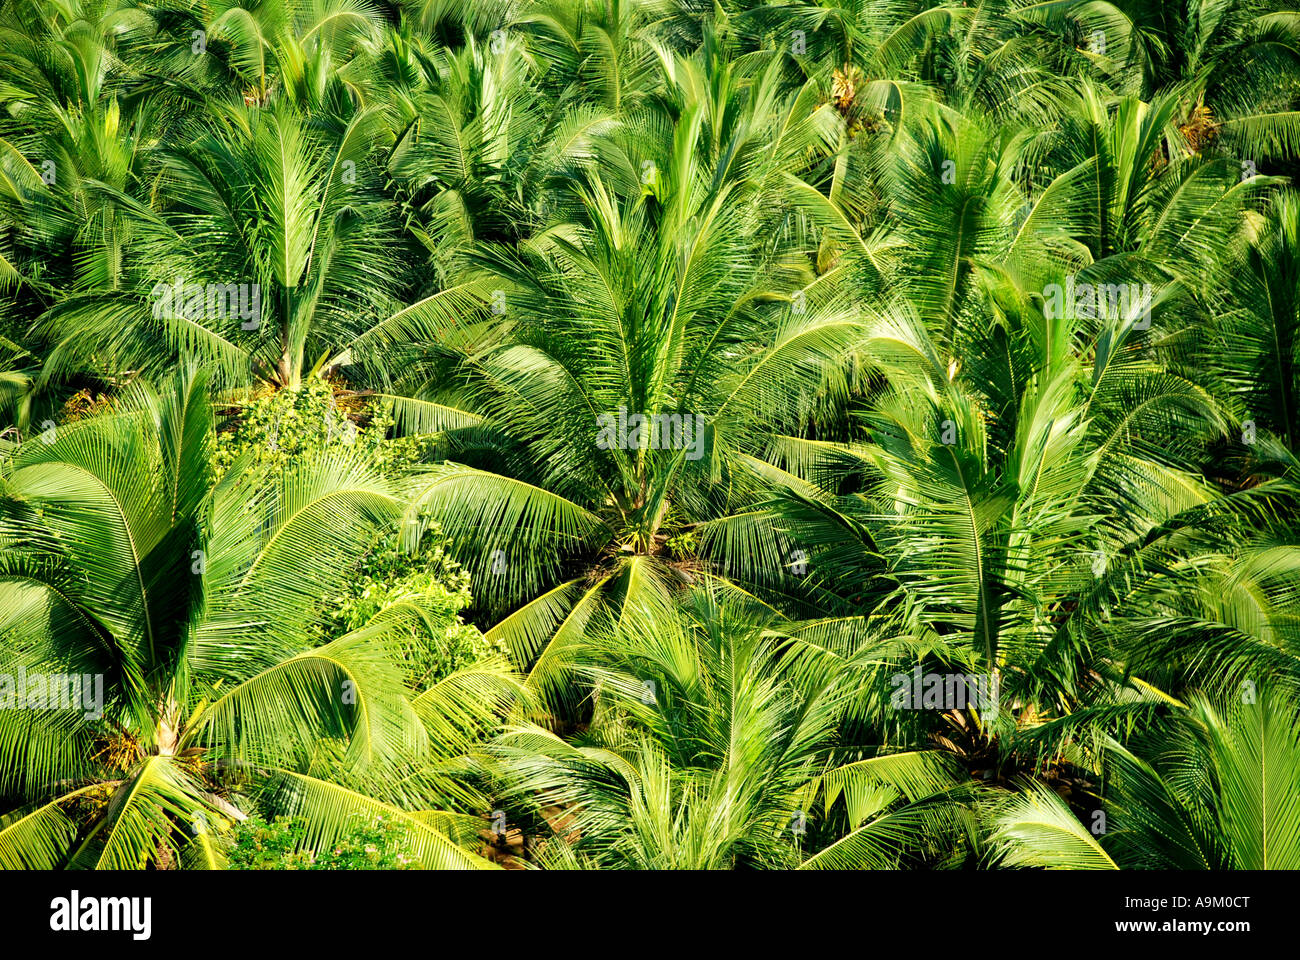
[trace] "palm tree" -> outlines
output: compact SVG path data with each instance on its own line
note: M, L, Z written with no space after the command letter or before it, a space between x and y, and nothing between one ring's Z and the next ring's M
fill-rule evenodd
M337 453L305 464L274 482L257 484L244 475L247 456L219 478L209 468L214 423L207 376L190 372L156 393L143 387L114 411L59 427L55 437L22 444L4 462L2 650L11 707L31 691L12 689L13 678L61 674L93 679L95 696L60 710L43 701L0 712L0 791L16 807L0 823L0 861L8 868L174 866L179 858L202 867L221 863L221 826L256 808L308 818L307 843L331 843L354 814L388 814L402 824L424 866L469 867L482 864L459 844L473 837L478 818L429 810L430 802L472 805L475 796L440 768L462 753L483 722L511 699L509 677L491 665L466 670L424 691L408 688L396 638L409 619L390 609L350 634L319 647L308 640L323 597L341 583L354 556L402 509L401 493L364 463Z
M716 59L674 65L683 105L674 126L647 144L629 135L604 141L599 164L553 195L558 220L515 249L487 246L476 256L492 276L499 313L487 323L448 329L431 358L398 388L414 399L396 401L407 430L441 432L448 463L431 468L420 500L464 552L489 611L524 603L489 634L508 643L521 665L539 661L535 683L555 688L554 659L597 607L647 591L659 595L691 575L693 525L739 504L754 485L768 423L800 417L858 331L856 311L830 297L803 297L790 288L808 269L776 242L782 231L799 231L797 212L772 208L770 201L792 188L781 166L817 147L819 126L839 122L816 107L805 91L778 98L779 63L744 81ZM731 92L725 102L711 99L710 84Z
M275 386L295 389L306 376L352 364L377 363L378 349L395 338L411 336L425 324L475 306L468 288L445 291L403 308L393 298L400 256L375 262L372 253L380 245L397 254L399 245L391 210L366 183L378 174L365 172L377 113L360 111L332 138L322 138L288 107L252 111L244 124L196 131L190 142L167 151L161 176L167 201L161 214L115 194L115 201L131 208L140 240L132 258L134 276L129 293L117 295L98 290L64 299L44 315L41 328L60 340L59 353L79 363L88 355L103 356L111 369L162 370L179 351L212 365L233 385L254 376ZM237 291L239 309L232 309L233 299L212 296Z
M1093 830L1085 829L1055 794L1037 787L1001 802L991 810L991 852L1003 865L1085 869L1295 869L1300 862L1300 808L1295 799L1300 780L1300 734L1291 697L1263 688L1219 706L1199 695L1125 746L1111 740L1101 760L1107 775L1107 794L1092 817Z
M1275 437L1294 457L1300 438L1300 353L1300 306L1296 299L1297 258L1300 254L1300 203L1290 191L1273 196L1265 216L1255 219L1217 263L1211 288L1220 293L1213 302L1213 319L1188 359L1207 388L1220 394L1238 423L1250 423L1238 439L1247 448ZM1270 453L1263 444L1259 449L1264 460Z
M963 788L949 757L938 751L892 752L845 740L836 730L848 694L844 686L805 686L783 668L782 653L790 642L777 618L752 601L723 600L716 588L697 588L675 613L646 606L624 607L621 618L588 630L589 651L578 668L596 689L594 719L585 733L568 741L533 725L507 730L493 747L505 787L502 802L529 811L537 824L548 824L538 857L544 862L630 869L719 869L741 867L828 869L895 868L906 863L960 861Z

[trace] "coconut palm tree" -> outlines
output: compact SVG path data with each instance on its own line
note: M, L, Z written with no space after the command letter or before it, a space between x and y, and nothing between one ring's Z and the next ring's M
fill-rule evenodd
M991 810L990 852L1002 865L1073 869L1295 869L1300 860L1300 808L1295 799L1300 776L1300 737L1292 697L1262 688L1219 705L1199 695L1125 745L1110 741L1100 761L1107 774L1107 795L1098 801L1088 830L1056 794L1037 786L998 802Z
M825 869L894 868L906 863L959 861L963 829L961 799L966 792L951 758L940 751L887 752L840 736L837 722L847 700L844 686L805 687L782 667L782 652L789 642L777 617L750 600L724 599L716 587L702 587L674 614L650 607L624 606L620 620L595 626L588 632L589 650L579 668L596 689L594 719L584 735L566 740L531 725L506 731L492 748L505 786L502 802L532 813L537 822L548 824L538 856L543 862L630 869L716 869L746 867Z
M1215 391L1231 409L1237 422L1248 425L1237 439L1245 451L1259 443L1263 460L1269 456L1266 443L1275 437L1293 456L1300 441L1300 353L1300 306L1296 301L1297 256L1300 251L1300 204L1290 191L1273 196L1265 215L1253 220L1215 264L1211 288L1219 294L1213 302L1213 318L1189 359L1207 389Z
M189 142L166 153L161 174L166 203L160 213L115 193L115 202L131 208L140 238L132 257L132 283L121 293L96 290L64 299L42 317L40 328L59 341L58 353L76 363L88 355L103 357L111 369L163 370L179 352L214 366L231 385L253 378L294 390L306 376L348 365L375 364L382 345L475 306L469 288L441 291L405 308L393 298L402 258L392 210L370 186L378 174L366 165L378 114L360 111L334 137L320 137L291 108L280 106L250 112L244 125L197 130ZM382 245L395 256L376 262L371 253Z
M389 610L359 629L321 647L310 640L322 597L341 583L355 554L401 511L399 492L364 463L340 454L324 457L267 484L244 476L247 456L223 476L212 476L209 459L214 424L207 376L189 372L156 393L145 388L112 411L58 427L55 435L23 444L6 457L3 473L3 656L5 708L0 714L0 790L12 808L0 823L0 860L7 869L87 866L113 869L221 863L221 826L259 808L308 818L307 843L331 843L354 814L389 814L402 824L425 866L468 867L483 865L460 845L476 829L477 818L429 810L430 802L472 804L473 795L439 767L462 752L481 723L510 699L510 680L491 665L451 676L427 691L408 688L395 638L406 627L400 610ZM80 702L57 705L31 683L46 674L83 677Z
M660 595L690 573L692 524L726 511L760 480L750 468L763 449L767 423L803 416L806 403L834 373L832 364L857 335L856 311L850 305L794 295L807 269L778 242L783 231L799 231L799 213L770 204L791 188L780 167L818 145L822 127L839 121L814 105L805 91L779 99L779 63L743 79L718 60L673 66L684 105L664 138L620 137L604 141L599 162L554 195L558 219L520 247L485 246L476 258L493 276L495 318L446 331L436 352L399 388L413 399L396 403L408 431L440 431L446 464L432 467L419 501L462 548L489 610L520 606L491 632L509 644L521 664L544 661L535 681L554 686L546 650L577 635L594 608L646 590Z

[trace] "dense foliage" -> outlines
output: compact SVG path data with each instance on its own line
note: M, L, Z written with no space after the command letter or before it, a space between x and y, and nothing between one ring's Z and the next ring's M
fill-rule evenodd
M403 851L404 831L394 821L379 817L370 823L357 822L351 831L336 840L336 846L320 851L302 849L305 824L291 818L280 818L268 823L257 817L251 817L235 825L226 869L241 870L342 870L365 869L417 869L419 862Z
M939 4L924 0L0 0L0 868L321 869L390 868L1300 868L1300 278L1300 13L1275 0L1000 0Z

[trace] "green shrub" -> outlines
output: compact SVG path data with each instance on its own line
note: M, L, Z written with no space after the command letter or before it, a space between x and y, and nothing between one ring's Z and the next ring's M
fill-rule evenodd
M457 670L495 655L505 655L504 646L491 644L477 628L464 622L458 615L472 603L469 575L446 552L439 526L430 523L414 553L401 550L396 533L389 535L358 561L355 578L343 594L327 599L324 633L330 640L364 626L382 612L396 613L395 607L410 610L405 651L409 684L420 690Z
M228 415L228 428L218 434L214 465L218 472L228 469L240 455L249 454L251 469L273 474L333 450L348 449L368 458L387 476L401 475L413 463L423 459L431 440L427 437L387 438L394 421L386 404L372 404L364 409L364 416L348 416L335 400L334 389L328 382L313 377L298 390L282 390L234 403Z
M390 818L381 816L367 822L358 817L354 826L329 847L322 850L312 850L303 846L307 823L303 819L279 817L270 822L258 817L250 817L233 828L233 843L227 858L227 870L398 870L419 869L421 864L411 852L404 829Z

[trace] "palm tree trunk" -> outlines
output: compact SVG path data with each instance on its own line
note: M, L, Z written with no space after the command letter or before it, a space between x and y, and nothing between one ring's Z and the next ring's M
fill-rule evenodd
M299 367L294 358L292 348L286 344L278 366L278 378L281 386L291 390L296 390L300 387Z
M180 706L169 692L160 705L160 711L156 731L157 752L161 756L174 756L178 749L181 731Z

